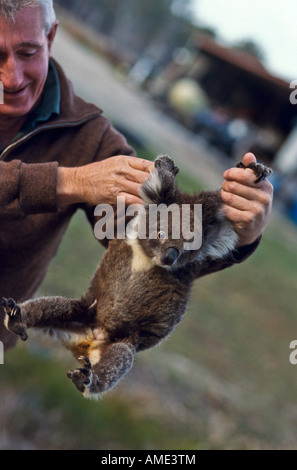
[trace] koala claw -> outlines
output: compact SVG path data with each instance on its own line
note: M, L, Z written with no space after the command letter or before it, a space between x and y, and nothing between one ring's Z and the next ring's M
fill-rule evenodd
M7 320L6 324L8 329L19 336L20 336L21 340L26 341L28 338L22 316L21 309L16 303L13 299L9 298L9 299L2 297L0 300L0 304L3 308L7 316Z
M179 171L179 168L176 166L175 165L173 161L170 157L166 155L162 155L155 160L155 165L157 169L163 167L163 169L168 171L174 174L175 175L177 175Z
M81 356L77 359L84 361L84 368L75 369L75 370L67 372L67 377L70 378L80 392L84 392L86 388L86 386L90 385L91 381L91 364L88 358L84 356Z
M78 359L79 361L83 361L85 366L87 369L91 369L91 363L88 357L84 356L80 356Z
M244 169L248 168L253 170L257 178L255 181L256 184L260 182L270 175L272 173L272 169L260 163L258 163L252 162L245 166L243 162L239 162L236 166L238 168L244 168Z

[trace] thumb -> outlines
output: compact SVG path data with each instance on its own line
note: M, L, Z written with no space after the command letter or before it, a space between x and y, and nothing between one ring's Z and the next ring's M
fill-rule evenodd
M250 153L245 154L245 156L244 156L242 161L246 166L250 163L256 163L257 160L256 159L255 155L253 153L249 152Z

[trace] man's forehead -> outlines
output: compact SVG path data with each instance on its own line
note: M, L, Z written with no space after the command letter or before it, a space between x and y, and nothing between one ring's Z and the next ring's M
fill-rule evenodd
M41 8L37 7L28 7L21 10L16 14L14 19L7 19L0 15L0 45L3 45L8 42L13 42L13 46L17 46L21 44L30 43L41 44L45 36L43 17Z

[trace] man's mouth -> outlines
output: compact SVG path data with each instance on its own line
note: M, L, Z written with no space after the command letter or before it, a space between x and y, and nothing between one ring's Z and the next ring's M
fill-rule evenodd
M4 95L10 97L14 98L15 97L19 97L23 95L26 90L27 86L25 86L21 88L16 90L10 90L4 89Z

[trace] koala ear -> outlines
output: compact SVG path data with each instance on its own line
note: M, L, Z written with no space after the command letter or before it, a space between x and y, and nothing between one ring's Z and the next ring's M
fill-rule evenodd
M140 191L140 195L144 201L144 202L158 204L164 203L168 205L175 202L177 189L177 185L175 177L179 170L174 164L174 162L167 156L161 156L156 159L155 163L155 167L151 172L149 177L142 186Z

